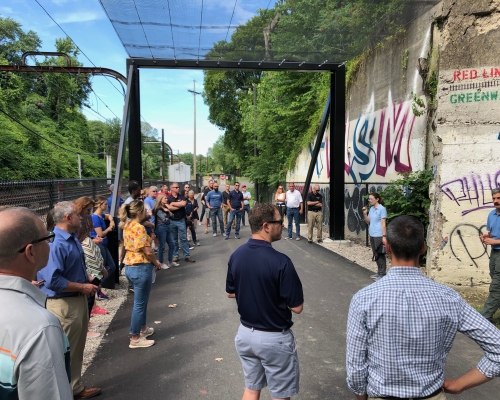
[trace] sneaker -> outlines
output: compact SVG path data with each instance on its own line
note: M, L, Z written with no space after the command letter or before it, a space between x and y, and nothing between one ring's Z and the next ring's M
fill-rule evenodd
M170 266L164 263L161 265L161 269L166 270L170 268Z
M155 344L155 341L153 340L149 340L144 337L140 337L138 340L134 341L135 340L130 340L129 348L133 349L134 348L143 348L150 347Z
M318 245L319 244L322 244L324 242L322 241L324 240L321 239L317 240Z
M227 237L227 234L225 233L221 234L224 236L222 237Z
M216 237L218 235L215 233L214 232L213 237Z
M190 245L189 250L195 249L193 248L195 247Z
M97 322L89 322L88 327L90 329L97 328L101 326L101 323Z
M97 294L97 299L100 300L109 300L109 296L105 295L103 292L99 291Z
M306 241L310 244L312 244L312 240L310 240ZM318 243L319 243L319 242L318 241Z
M370 275L370 278L375 279L373 278L377 278L380 276L377 274L374 274Z
M128 287L128 292L130 293L134 293L134 288L132 287Z
M283 239L287 240L291 240L293 238L291 237L286 237Z
M230 238L227 236L225 236L224 240L228 240Z
M196 242L196 246L200 246L200 242Z
M150 327L146 327L146 329L145 330L140 332L140 336L146 338L154 334L154 328Z
M176 262L172 262L167 265L170 267L174 267L172 266L176 267L180 265L180 264Z
M106 309L98 307L99 306L94 306L91 312L91 314L97 315L95 314L104 315L108 314L108 311Z
M175 262L179 261L179 257L174 256L173 258L173 262Z
M189 258L185 258L184 261L186 262L193 263L196 261L194 260L190 257Z
M240 239L239 235L235 235L235 239Z
M297 236L296 241L300 241L301 239L302 238L298 237Z

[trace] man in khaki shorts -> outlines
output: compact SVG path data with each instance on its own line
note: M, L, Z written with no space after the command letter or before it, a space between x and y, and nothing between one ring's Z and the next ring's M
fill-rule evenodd
M347 384L358 400L375 399L413 399L446 400L445 392L456 394L486 382L500 375L500 330L462 299L456 291L433 281L422 274L419 267L419 256L425 253L424 227L418 219L412 216L404 215L394 218L388 225L384 241L387 253L391 258L392 267L384 278L358 292L352 299L349 311L347 330ZM456 380L445 379L444 372L445 361L457 332L463 333L477 343L485 354L476 367Z
M308 220L308 243L312 243L313 239L313 230L315 226L317 229L317 242L321 244L323 242L322 237L322 226L323 222L322 218L323 196L319 191L321 187L316 183L313 187L312 192L309 192L306 197L307 208L308 210L307 216Z
M249 222L253 237L245 244L239 247L230 257L226 283L227 297L236 299L241 323L235 338L236 349L242 363L245 380L245 388L243 400L259 400L261 389L267 386L273 399L288 399L299 392L299 365L294 335L290 328L293 324L292 319L292 312L298 314L302 312L304 299L301 282L293 264L289 257L273 249L271 243L281 239L282 222L277 207L270 204L262 203L254 206L249 215Z

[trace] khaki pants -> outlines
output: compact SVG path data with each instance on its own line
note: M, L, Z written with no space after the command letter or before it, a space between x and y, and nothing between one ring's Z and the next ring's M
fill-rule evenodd
M229 216L230 211L230 207L228 206L224 206L223 209L223 218L224 228L227 229L228 218ZM234 219L232 224L232 228L235 229L236 223L236 219Z
M322 211L308 211L308 241L312 241L313 239L313 230L316 225L317 231L317 240L321 240L323 239L322 230Z
M444 391L442 391L442 392L435 396L428 398L428 400L446 400L446 397ZM371 397L367 398L370 400L382 400L384 399L378 398L369 398Z
M71 384L74 396L84 390L84 386L81 382L81 375L83 360L83 356L88 328L88 311L87 296L80 295L75 297L71 297L54 299L47 298L46 308L58 318L64 331L67 335L70 346L71 378Z

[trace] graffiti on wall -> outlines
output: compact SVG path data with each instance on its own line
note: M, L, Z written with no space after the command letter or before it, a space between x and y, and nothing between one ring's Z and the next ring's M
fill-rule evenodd
M389 91L387 107L380 110L374 110L375 99L373 94L366 110L357 120L349 122L346 127L346 141L348 152L346 156L345 172L352 178L354 183L360 183L370 178L374 173L384 178L392 165L395 172L412 172L412 166L410 148L410 142L417 117L412 113L412 101L410 100L397 104L393 102L391 93Z
M479 236L486 233L486 224L479 227L472 224L464 223L456 226L450 234L449 243L452 254L459 262L471 262L478 268L477 260L483 257L489 258L488 247L481 242ZM457 254L462 249L465 253L467 258L462 260Z
M493 174L473 174L456 179L450 181L440 185L440 190L461 209L461 215L463 216L475 211L484 209L493 208L493 203L491 197L491 190L500 186L500 170Z
M368 227L364 221L362 208L367 205L366 197L368 193L380 192L383 188L380 186L376 187L372 185L367 192L366 186L361 187L357 184L350 192L348 188L345 189L344 196L344 203L347 214L345 220L349 231L358 235Z

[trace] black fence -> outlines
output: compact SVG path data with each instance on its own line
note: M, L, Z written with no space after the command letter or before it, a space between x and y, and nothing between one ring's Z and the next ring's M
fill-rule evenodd
M110 196L109 186L114 181L106 178L88 178L84 179L62 179L31 181L0 181L0 206L20 206L30 208L43 218L54 206L57 202L64 201L72 201L83 196L87 196L94 199L98 196ZM160 186L164 184L170 185L170 181L156 180L143 180L143 188L147 188L151 186ZM190 181L186 182L178 182L182 188L185 183L189 183L192 188L196 189L198 185L198 181ZM122 197L126 197L128 192L126 181L121 189Z

